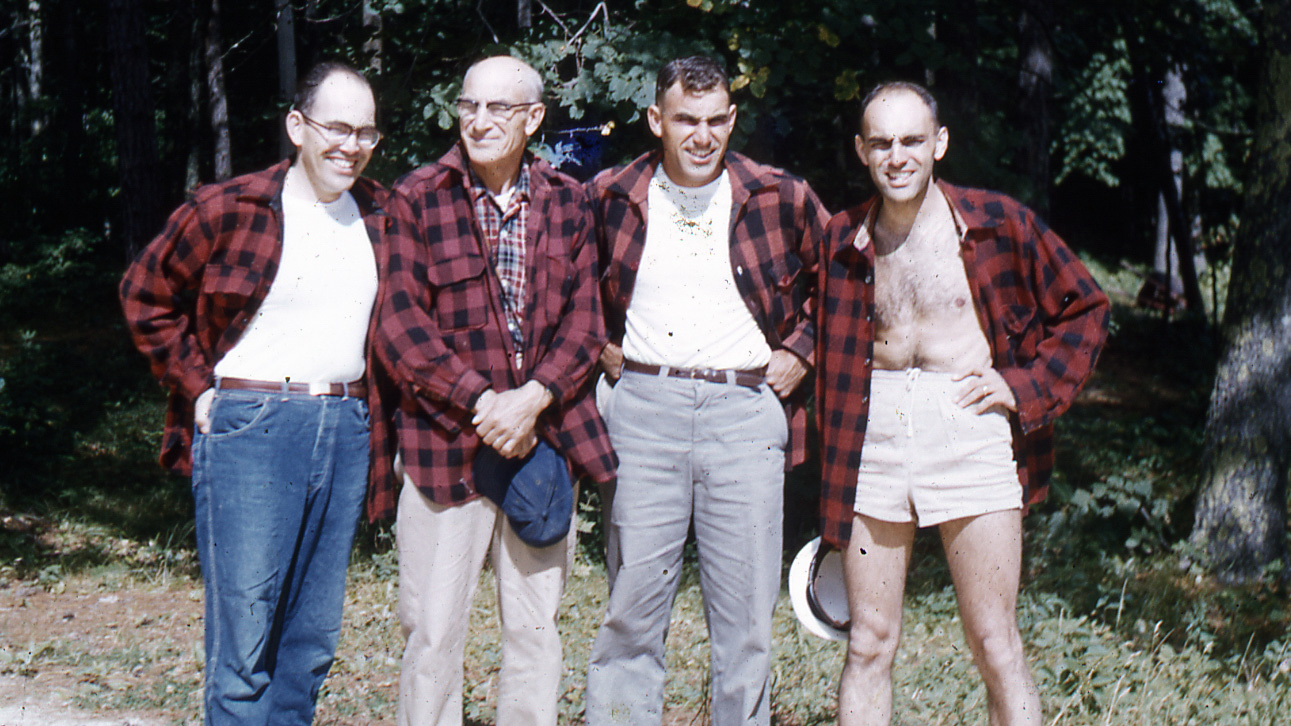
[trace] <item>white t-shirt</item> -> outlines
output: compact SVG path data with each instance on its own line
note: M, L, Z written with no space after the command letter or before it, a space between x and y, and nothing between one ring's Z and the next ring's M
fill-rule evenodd
M771 349L736 286L731 267L729 248L732 193L727 172L703 187L681 187L670 180L660 164L650 183L647 202L647 239L626 318L623 352L627 359L643 363L683 368L748 369L764 366L770 361Z
M358 206L348 191L332 203L308 201L286 194L282 195L284 227L282 255L278 271L264 301L236 345L215 365L216 376L310 383L350 382L360 379L365 371L364 346L378 286L375 258Z

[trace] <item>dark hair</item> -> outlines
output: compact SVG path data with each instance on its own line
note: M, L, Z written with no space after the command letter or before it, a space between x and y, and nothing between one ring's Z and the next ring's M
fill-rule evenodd
M865 113L871 103L879 97L890 92L903 91L911 93L917 96L931 112L933 122L935 127L940 127L938 107L937 101L925 87L911 82L901 81L878 84L862 99L858 121L858 132L863 133L862 127Z
M331 76L336 73L342 73L347 74L358 80L371 90L370 84L363 74L345 63L334 61L325 61L317 64L304 76L298 81L295 94L293 98L292 108L303 113L310 111L312 106L316 99L319 87Z
M713 58L700 55L671 60L658 71L656 86L656 102L661 102L668 89L680 81L683 90L688 93L703 93L719 87L729 93L729 80L724 68L720 62Z

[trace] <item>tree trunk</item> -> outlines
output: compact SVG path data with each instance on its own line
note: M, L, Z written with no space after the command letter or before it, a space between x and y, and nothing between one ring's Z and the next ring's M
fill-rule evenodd
M44 27L41 17L41 0L29 0L27 6L29 22L29 55L27 67L28 97L31 102L30 133L33 138L42 132L47 123L47 113L42 102L44 73Z
M295 25L293 12L290 0L276 0L277 40L279 87L280 97L285 104L290 104L294 94L297 78L297 67ZM294 147L287 135L285 126L279 125L279 141L280 157L288 157L293 153Z
M219 0L211 0L210 13L205 44L206 74L210 100L211 127L214 135L214 174L217 181L227 180L232 176L231 147L227 100L225 89L222 50L222 38L220 27Z
M82 11L74 3L60 2L53 5L54 15L49 26L48 42L52 51L49 66L49 76L57 79L57 102L53 105L49 135L58 141L63 168L88 169L85 118L85 76L88 64L84 62L83 23ZM55 200L54 215L67 227L102 227L103 221L93 206L84 203L91 193L86 174L64 174Z
M362 21L363 26L368 36L362 47L364 52L368 59L367 69L370 73L379 74L383 67L382 19L379 13L375 9L371 0L364 0L363 4Z
M953 60L938 73L938 91L943 101L942 106L949 111L943 120L953 129L958 129L962 135L971 125L977 124L980 104L978 64L980 53L980 41L978 27L978 0L952 0L945 16L938 20L938 39L944 44Z
M1178 247L1172 241L1170 234L1170 220L1167 199L1162 192L1158 197L1157 232L1154 259L1154 271L1165 284L1171 299L1182 291L1183 285L1179 270ZM1182 128L1185 120L1183 109L1187 96L1180 67L1174 66L1167 72L1161 95L1164 108L1164 120L1169 129ZM1171 140L1169 152L1171 176L1175 192L1179 198L1183 198L1183 153Z
M121 236L124 240L127 259L131 259L149 238L159 230L162 219L159 164L154 116L155 107L150 86L143 14L139 0L108 0L107 31L113 93L113 110L118 150L123 215Z
M1287 481L1291 466L1291 172L1291 147L1286 142L1291 130L1291 71L1291 0L1266 3L1263 10L1264 58L1257 93L1256 128L1244 209L1235 247L1223 327L1224 341L1207 419L1199 492L1192 541L1205 556L1205 564L1225 581L1238 582L1258 577L1266 565L1287 560Z
M201 183L202 129L204 119L202 109L205 68L204 52L205 48L205 32L209 22L208 16L210 7L207 0L189 0L190 26L188 93L189 107L187 111L189 145L185 174L185 190L193 190Z
M1022 120L1023 142L1021 169L1030 183L1031 193L1027 203L1043 218L1048 218L1051 174L1050 169L1052 77L1055 62L1051 34L1053 21L1051 4L1046 0L1023 0L1019 28L1020 34L1019 57L1021 63L1019 73L1019 115Z

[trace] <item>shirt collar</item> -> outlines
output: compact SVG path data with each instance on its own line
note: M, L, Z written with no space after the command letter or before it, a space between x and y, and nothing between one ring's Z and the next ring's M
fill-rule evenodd
M522 164L510 198L515 201L530 201L530 164L526 159ZM473 202L478 203L483 195L487 195L491 202L497 203L494 197L468 164L466 182L469 194Z

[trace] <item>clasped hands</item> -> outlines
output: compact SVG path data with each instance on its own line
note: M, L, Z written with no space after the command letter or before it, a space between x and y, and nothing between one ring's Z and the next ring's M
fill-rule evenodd
M539 382L531 380L518 388L501 392L487 389L476 400L472 422L478 435L484 443L506 458L521 458L528 455L537 444L536 425L537 416L552 402L553 397L549 390Z

